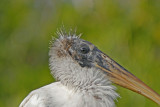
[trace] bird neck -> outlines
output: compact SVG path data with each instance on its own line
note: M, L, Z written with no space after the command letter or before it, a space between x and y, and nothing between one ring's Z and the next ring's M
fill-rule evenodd
M105 102L112 102L110 103L113 107L114 103L114 98L115 100L118 96L119 95L115 92L115 88L103 73L98 69L94 68L90 68L82 67L71 59L66 57L65 59L61 58L60 60L56 58L52 57L51 59L50 57L50 64L51 74L55 77L57 81L59 81L70 90L72 90L76 93L77 92L84 93L82 96L90 95L94 98L92 99L101 100ZM104 105L108 105L108 103L107 103ZM109 106L108 106L106 107L111 107Z
M78 63L74 62L71 58L66 57L61 59L52 57L51 59L50 57L50 65L51 73L55 78L58 82L59 81L66 86L70 88L70 87L72 88L81 89L96 85L105 86L111 85L111 83L107 78L103 72L102 72L98 69L91 67L93 68L81 67Z

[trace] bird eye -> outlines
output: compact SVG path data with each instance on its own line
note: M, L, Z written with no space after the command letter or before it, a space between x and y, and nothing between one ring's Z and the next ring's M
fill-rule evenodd
M86 45L85 45L80 48L80 52L83 54L87 54L90 50L90 48Z

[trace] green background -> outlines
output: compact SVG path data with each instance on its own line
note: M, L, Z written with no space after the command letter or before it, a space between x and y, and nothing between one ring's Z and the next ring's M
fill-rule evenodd
M54 81L51 75L48 66L48 60L49 42L52 36L55 36L56 31L63 23L67 29L72 28L77 28L77 34L83 33L82 38L91 42L108 55L150 86L160 94L160 21L160 0L0 0L0 107L17 107L29 92ZM118 100L117 107L157 107L157 104L140 95L118 86L118 92L122 96Z

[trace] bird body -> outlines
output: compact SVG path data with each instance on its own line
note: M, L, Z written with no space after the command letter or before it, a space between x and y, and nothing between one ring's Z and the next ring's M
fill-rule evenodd
M114 101L118 96L118 95L115 91L114 92L115 88L107 78L105 78L105 75L98 70L92 68L92 69L83 68L81 67L70 59L66 60L66 57L64 60L62 59L58 61L56 59L56 64L53 64L53 66L50 66L52 70L53 69L60 69L57 71L57 70L53 70L54 73L56 71L58 74L54 76L58 78L62 81L53 83L33 91L28 96L22 103L19 107L113 107L114 105ZM51 62L51 65L53 63L55 62ZM61 67L63 66L64 68Z
M99 92L93 93L93 91L97 91L96 90L88 90L83 92L80 90L74 91L76 90L69 89L61 83L60 82L57 82L50 84L46 86L40 88L31 92L24 100L21 104L20 107L113 107L114 105L113 99L108 99L108 95L106 94L106 90L102 89L100 92L97 88L97 90ZM108 91L109 94L113 94L112 93ZM91 92L87 92L90 91L92 91ZM116 93L115 94L116 96Z
M112 85L112 82L126 88L138 93L154 101L158 104L160 104L160 96L140 80L121 66L108 56L102 52L95 46L91 43L87 41L80 39L79 36L68 34L66 34L62 31L56 33L59 37L52 42L49 53L49 64L51 72L57 82L52 83L33 91L24 99L20 105L20 107L114 107L115 103L114 102L119 96L115 91L116 88Z

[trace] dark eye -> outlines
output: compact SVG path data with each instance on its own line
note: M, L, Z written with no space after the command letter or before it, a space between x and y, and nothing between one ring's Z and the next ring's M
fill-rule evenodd
M90 49L87 45L83 45L80 49L80 52L83 54L87 54L90 50Z

